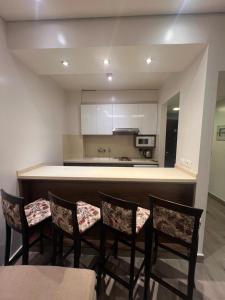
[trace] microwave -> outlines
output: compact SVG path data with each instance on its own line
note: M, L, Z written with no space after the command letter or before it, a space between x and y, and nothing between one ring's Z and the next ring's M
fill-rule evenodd
M156 135L137 135L135 138L135 147L140 148L154 148L156 144Z

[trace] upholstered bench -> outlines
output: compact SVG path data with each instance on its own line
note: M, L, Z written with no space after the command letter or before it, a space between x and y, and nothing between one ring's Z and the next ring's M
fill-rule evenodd
M12 266L8 267L0 267L0 299L9 300L46 300L50 299L59 300L69 300L73 299L92 300L96 299L95 287L96 281L95 271L90 270L59 267L47 266Z

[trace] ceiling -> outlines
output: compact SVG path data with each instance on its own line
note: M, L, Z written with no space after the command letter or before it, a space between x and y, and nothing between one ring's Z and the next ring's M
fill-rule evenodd
M204 45L200 44L184 44L180 45L162 45L140 46L106 47L92 47L68 49L40 49L18 50L13 50L12 53L27 66L39 75L50 76L61 85L64 89L69 90L95 89L100 90L135 89L159 89L165 81L172 73L182 71L204 50ZM103 62L105 58L109 58L110 64L106 67ZM69 61L69 66L65 67L60 63L64 60ZM107 73L112 74L113 79L110 83L107 79ZM151 56L152 63L147 66L146 59Z
M8 21L27 20L59 19L76 18L103 17L126 16L155 15L168 14L195 13L206 13L225 12L225 0L81 0L4 0L0 0L0 16Z

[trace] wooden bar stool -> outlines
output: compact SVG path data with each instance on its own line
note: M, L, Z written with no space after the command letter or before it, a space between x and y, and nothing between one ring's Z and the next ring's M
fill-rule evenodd
M5 218L6 226L6 237L5 252L4 265L8 265L12 263L10 259L11 237L11 231L12 229L22 234L22 264L27 266L29 255L29 248L35 244L36 242L40 241L40 253L44 252L43 251L43 227L49 219L51 215L49 201L43 199L39 199L26 205L24 202L24 198L11 195L7 193L1 189L2 205L3 213ZM40 231L40 236L29 245L29 239L33 233L38 230Z
M146 240L146 254L145 277L145 288L144 299L148 299L149 283L150 278L158 282L183 299L193 300L194 280L198 247L198 235L200 220L203 210L175 203L152 196L149 197L150 203L150 207L151 213L149 225L149 234ZM157 259L157 254L158 246L188 261L188 277L187 292L186 294L168 283L152 271L152 267ZM154 256L152 249L153 240L155 240Z
M135 203L116 198L112 196L101 193L100 194L102 198L101 209L101 227L100 250L100 263L98 273L98 280L97 287L98 293L100 292L101 280L102 274L107 274L114 279L124 286L129 289L129 299L133 299L133 291L136 284L141 271L144 266L144 259L135 277L134 273L135 269L135 251L137 250L143 253L145 252L136 246L136 240L141 231L145 228L149 218L150 212L149 210L140 207ZM115 238L114 249L114 256L117 257L118 241L130 246L131 252L129 282L126 281L113 272L107 267L106 248L106 238L108 233L112 232Z
M99 249L89 241L84 238L84 235L100 221L100 209L97 207L82 201L79 201L75 203L69 202L49 192L48 195L49 195L50 205L52 217L53 241L53 248L52 263L54 266L56 262L57 252L57 237L60 236L60 244L59 242L60 250L60 254L61 258L66 258L74 249L74 267L79 267L79 263L81 251L81 241L86 243L97 251L99 251ZM73 240L73 246L63 257L63 240L64 236L65 236Z

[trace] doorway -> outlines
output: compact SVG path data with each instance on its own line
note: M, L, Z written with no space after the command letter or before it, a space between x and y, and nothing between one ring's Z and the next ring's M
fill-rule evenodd
M181 95L177 94L167 101L167 111L166 132L165 153L165 167L169 168L173 168L175 166L176 160L177 139L178 126L179 118L179 98L180 96Z
M210 177L209 186L209 190L210 196L224 204L225 204L225 187L224 183L225 173L225 162L224 158L225 150L225 72L220 71L218 78L217 101L214 119L214 127L212 148L211 157Z
M220 71L218 77L217 98L214 119L214 125L211 155L210 177L208 191L208 198L206 219L204 243L204 249L203 251L206 259L210 258L210 262L216 260L217 262L224 261L225 241L224 229L225 225L225 186L224 182L225 176L225 105L225 71ZM222 267L223 263L218 263L220 270L218 270L218 274L224 274L224 268ZM219 280L224 281L224 277Z

